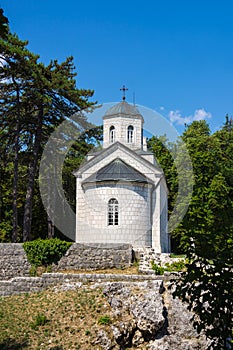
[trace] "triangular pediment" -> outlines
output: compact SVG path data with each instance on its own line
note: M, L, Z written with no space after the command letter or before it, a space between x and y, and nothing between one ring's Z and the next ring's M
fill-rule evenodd
M119 159L127 165L145 176L145 177L151 179L153 183L157 177L163 177L163 173L162 169L143 158L138 154L119 142L117 142L109 147L99 152L91 159L82 165L79 169L74 172L74 176L78 177L82 176L84 181L89 177L102 169L115 160Z
M84 180L83 183L88 183L112 181L119 181L130 182L145 183L152 182L148 178L137 170L127 164L119 158L117 158Z

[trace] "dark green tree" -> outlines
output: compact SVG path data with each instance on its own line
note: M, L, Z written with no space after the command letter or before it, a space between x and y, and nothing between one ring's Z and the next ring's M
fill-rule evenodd
M68 153L65 159L64 165L62 173L63 181L63 185L66 197L73 210L75 210L76 204L76 184L74 175L72 173L77 169L78 169L82 162L85 161L85 156L91 151L93 151L101 147L101 142L103 139L103 126L94 126L96 127L91 126L81 133L77 141L73 144Z
M183 274L181 280L175 282L176 294L188 303L190 310L194 311L194 325L200 333L203 329L211 342L209 349L229 349L232 327L232 275L233 257L232 253L233 245L233 220L232 216L233 208L232 196L233 182L232 170L233 155L232 151L233 143L232 129L227 125L211 136L208 126L203 120L192 124L186 128L183 137L192 159L195 181L192 198L189 209L179 229L181 242L190 262L187 266L187 272Z
M0 38L2 38L6 37L6 36L8 32L8 19L5 15L4 17L4 12L2 8L0 8Z
M2 139L7 137L8 151L7 153L8 161L12 161L14 165L12 191L12 207L13 229L12 238L13 242L17 241L18 235L18 179L19 153L22 147L25 147L23 136L27 129L27 121L25 117L25 111L27 108L27 101L23 97L28 86L31 82L31 77L29 73L32 68L32 61L34 65L39 57L30 53L26 48L27 42L20 41L16 36L9 33L2 39L0 39L0 58L2 62L0 69L0 79L1 83L0 88L0 106L1 128L2 132L1 135Z
M18 190L19 153L23 154L23 158L27 165L27 175L26 196L24 206L23 231L23 241L32 239L31 238L32 204L40 156L44 146L52 131L64 120L71 117L75 113L80 113L80 118L82 118L81 111L85 109L91 109L95 103L87 101L93 94L92 90L77 89L76 85L73 61L72 57L67 58L66 61L60 64L56 61L51 61L48 67L38 62L39 56L30 53L26 47L28 42L23 42L15 35L8 34L5 38L0 40L0 50L3 63L0 69L0 77L1 83L0 87L1 119L1 136L5 137L7 135L10 146L8 155L14 163L14 174L12 190L13 196L13 241L17 241L18 219L18 202L17 204Z

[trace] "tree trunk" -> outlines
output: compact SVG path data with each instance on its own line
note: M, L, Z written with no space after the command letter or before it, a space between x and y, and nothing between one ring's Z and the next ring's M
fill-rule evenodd
M23 231L23 242L31 240L31 232L32 210L32 206L34 189L36 173L37 173L39 153L40 148L41 144L42 135L43 115L43 108L42 108L38 115L38 122L36 130L35 140L34 144L33 157L32 161L30 163L29 167L28 182L26 194L26 198L24 208Z
M48 213L47 217L48 231L47 235L49 239L54 238L54 226L53 222L54 218L54 214L53 207L54 209L53 202L53 198L51 198L51 179L52 173L51 175L51 170L50 168L49 173L47 178L48 186L48 209L47 213Z
M13 182L12 197L13 197L12 204L12 208L13 214L12 223L13 227L12 234L12 242L17 242L18 236L18 210L17 206L18 194L18 167L19 159L18 161L19 145L19 138L20 128L19 124L20 116L20 104L19 98L20 100L19 92L19 88L17 83L13 80L16 85L17 97L17 116L15 128L14 147L15 156L14 157L14 167Z
M13 197L12 208L13 212L12 225L13 223L12 238L12 242L17 242L18 236L18 210L17 206L18 190L18 155L19 145L18 147L19 139L19 122L17 122L15 140L15 149L14 166L13 185L13 194L12 192Z

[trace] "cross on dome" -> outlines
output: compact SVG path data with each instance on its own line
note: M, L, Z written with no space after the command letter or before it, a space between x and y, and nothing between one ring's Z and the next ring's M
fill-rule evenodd
M125 87L125 86L124 84L122 88L120 88L120 91L122 91L122 100L125 101L126 97L125 96L125 92L129 89Z

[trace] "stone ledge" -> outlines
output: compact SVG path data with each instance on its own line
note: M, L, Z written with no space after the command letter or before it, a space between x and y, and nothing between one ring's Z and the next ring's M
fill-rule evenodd
M160 283L165 280L169 280L169 276L143 275L137 275L115 274L90 274L86 273L76 274L50 273L45 273L40 277L16 277L9 280L4 280L0 281L0 296L6 296L24 293L35 292L39 292L48 289L49 287L53 287L58 286L64 283L75 282L109 282L116 281L133 282L154 281Z

